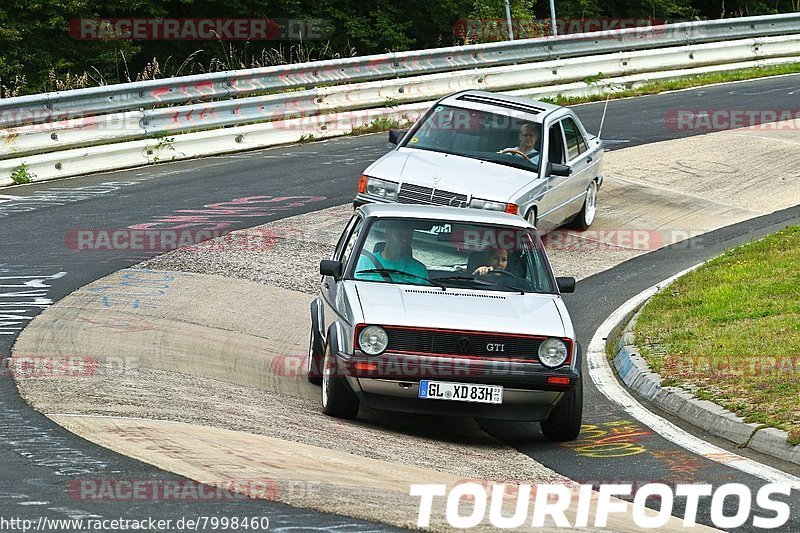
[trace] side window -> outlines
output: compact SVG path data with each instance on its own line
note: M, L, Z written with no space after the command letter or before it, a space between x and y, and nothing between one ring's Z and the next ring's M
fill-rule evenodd
M556 123L549 128L549 140L548 159L550 163L565 164L563 138L561 130L561 123Z
M346 227L345 231L343 231L336 245L332 258L334 260L339 260L348 238L351 234L353 228L358 221L360 217L358 215L354 214L351 218Z
M562 122L566 139L568 156L568 160L572 160L576 158L587 150L587 145L578 127L572 118L565 118Z
M352 253L354 247L359 235L360 231L363 226L363 221L359 216L354 226L351 234L348 238L345 244L344 249L340 261L346 266L349 259Z

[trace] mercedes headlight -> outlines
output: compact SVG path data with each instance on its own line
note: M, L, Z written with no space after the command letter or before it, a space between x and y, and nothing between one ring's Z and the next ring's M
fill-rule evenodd
M548 338L540 344L538 351L539 361L545 366L551 368L555 368L563 364L569 356L569 349L567 343L560 339L554 338Z
M375 196L387 201L392 202L397 201L398 187L398 183L372 177L367 177L366 193L370 195Z
M361 350L368 355L379 355L385 351L388 345L388 334L382 327L374 325L370 325L363 328L359 334L358 339L358 343Z
M474 208L517 214L519 209L517 205L518 204L493 201L474 198L470 201L469 207Z

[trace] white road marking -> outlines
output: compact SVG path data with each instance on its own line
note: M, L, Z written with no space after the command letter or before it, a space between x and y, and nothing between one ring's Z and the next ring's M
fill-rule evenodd
M587 358L590 376L600 392L610 400L623 408L625 412L640 422L646 425L668 440L689 451L710 460L736 469L768 482L790 484L794 490L800 490L800 478L750 459L725 450L698 438L645 408L631 395L627 388L619 384L607 359L604 339L608 337L613 327L627 314L640 305L660 289L686 273L702 265L702 263L675 275L631 298L611 314L596 331L589 346Z

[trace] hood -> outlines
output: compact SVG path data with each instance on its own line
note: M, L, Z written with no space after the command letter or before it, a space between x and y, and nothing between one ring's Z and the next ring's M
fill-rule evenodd
M404 148L388 153L368 168L364 173L374 177L394 181L407 182L432 188L450 191L489 200L509 201L516 192L538 178L536 173L503 165L442 153ZM433 178L438 176L438 182Z
M359 298L365 323L496 332L563 337L572 329L565 327L556 304L557 296L544 294L522 294L510 292L470 290L448 288L446 292L436 287L403 285L369 282L354 282Z

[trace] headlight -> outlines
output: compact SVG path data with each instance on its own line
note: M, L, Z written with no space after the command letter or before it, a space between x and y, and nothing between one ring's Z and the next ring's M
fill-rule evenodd
M397 201L398 183L393 182L372 177L367 177L366 190L367 194L381 198L388 201Z
M519 209L517 205L518 204L485 200L473 198L469 205L472 208L490 210L517 214Z
M388 345L388 335L386 331L379 326L371 325L363 328L359 334L358 339L358 343L361 350L368 355L379 355L385 351Z
M545 367L554 368L560 366L566 361L569 355L568 345L562 340L554 338L548 338L540 344L538 351L539 360Z

